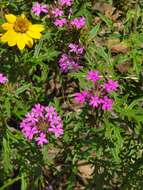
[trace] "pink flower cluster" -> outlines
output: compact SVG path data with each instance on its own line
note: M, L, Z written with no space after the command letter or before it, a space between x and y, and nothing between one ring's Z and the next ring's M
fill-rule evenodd
M37 2L33 4L35 5L32 6L32 11L35 15L39 16L41 13L48 13L48 6L47 5L43 5Z
M60 4L63 6L71 6L73 2L73 0L60 0Z
M56 18L56 21L55 19L54 24L58 27L62 27L66 25L66 23L69 27L69 28L73 27L77 29L77 30L83 28L85 26L86 22L85 17L82 16L82 17L71 19L73 20L69 21L65 18Z
M56 111L54 107L50 106L44 106L40 104L36 104L32 109L26 116L20 124L20 128L22 129L22 132L26 138L30 140L34 139L37 143L37 144L42 146L44 144L48 143L47 135L48 136L52 133L56 136L54 137L58 137L62 135L63 135L63 130L62 121L60 117Z
M41 4L37 2L32 6L32 11L35 15L40 16L41 13L47 13L48 18L51 18L53 22L54 25L59 28L66 26L70 29L72 28L76 28L78 30L85 26L86 22L85 17L82 16L78 18L74 18L70 20L69 17L73 16L72 15L72 11L71 7L73 3L73 0L59 0L59 2L57 3L54 2L51 6L49 6L45 4ZM68 7L68 12L67 10Z
M86 103L88 103L91 107L100 109L105 110L111 110L112 108L113 103L114 103L113 99L109 98L110 92L115 91L116 91L119 85L117 81L111 80L106 81L103 83L100 76L98 71L94 71L92 70L87 73L87 77L86 77L88 81L92 81L94 85L92 86L95 86L91 88L86 91L85 89L84 91L75 93L75 101L81 104ZM97 82L99 81L100 83ZM102 82L102 85L101 83Z
M80 68L82 67L79 65L79 61L80 57L84 52L84 48L77 44L71 43L68 45L69 50L68 54L64 53L61 56L59 60L59 64L61 72L66 73L69 71L76 71ZM71 54L72 52L72 56Z
M71 25L72 26L76 28L76 29L80 29L85 26L86 22L85 17L82 16L82 17L72 19L70 23Z
M6 84L4 83L8 82L8 80L6 76L2 73L0 73L0 84Z

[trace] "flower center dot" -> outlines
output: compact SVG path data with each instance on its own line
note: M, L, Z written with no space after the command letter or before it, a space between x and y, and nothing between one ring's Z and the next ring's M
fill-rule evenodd
M17 32L24 33L28 30L30 23L27 19L22 17L23 16L19 16L19 18L18 16L14 24L14 30Z
M48 126L48 121L47 123L44 119L40 118L38 122L38 127L40 131L46 132L48 128L49 124Z

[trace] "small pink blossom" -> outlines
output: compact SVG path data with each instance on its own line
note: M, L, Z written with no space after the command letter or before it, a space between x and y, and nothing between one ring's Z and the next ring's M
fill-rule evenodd
M8 80L6 76L2 73L0 73L0 84L6 84L4 83L8 82Z
M68 47L69 47L70 50L68 51L76 53L77 55L80 54L78 55L83 54L84 50L84 48L79 45L74 43L70 43Z
M77 64L79 63L77 63L66 54L64 54L66 53L62 54L59 60L59 64L61 72L65 73L69 71L69 70L76 71L81 67Z
M47 5L43 5L37 2L32 6L32 11L33 13L34 11L35 15L39 16L42 12L44 13L48 13L48 6Z
M48 13L48 6L46 5L41 5L41 12L46 13Z
M59 137L59 136L63 135L63 130L61 126L57 128L54 126L50 128L49 127L48 131L54 133L55 137Z
M76 53L77 49L78 46L76 44L72 43L70 43L68 47L70 48L70 52L72 52Z
M78 92L74 94L75 98L75 101L79 103L84 103L86 100L88 93L85 91L81 92Z
M89 80L95 83L99 80L101 79L99 75L99 72L98 71L94 71L92 70L88 72L87 76L87 80Z
M72 19L70 23L72 26L78 29L80 29L85 26L86 22L85 17L82 16L82 17Z
M36 138L37 144L42 146L43 144L47 144L48 142L47 138L46 140L46 135L43 133L42 132L38 138Z
M97 96L91 96L90 100L89 101L89 105L90 105L95 108L96 107L97 108L101 102L99 97Z
M68 21L64 18L57 19L59 18L57 18L54 23L57 27L63 27L67 22Z
M114 101L106 96L102 99L102 109L105 110L111 110L112 108L112 106Z
M63 15L63 11L58 8L56 8L52 10L52 14L56 17L59 17Z
M74 0L60 0L60 4L63 6L71 6L72 5L72 1Z
M104 86L107 92L115 91L118 87L119 85L117 81L110 80L107 82L105 82Z

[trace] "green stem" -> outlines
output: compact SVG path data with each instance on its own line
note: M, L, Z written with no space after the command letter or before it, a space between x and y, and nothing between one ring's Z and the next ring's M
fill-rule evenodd
M22 178L18 176L18 177L15 178L11 180L6 182L6 184L1 187L0 186L0 190L3 190L17 181L21 179Z

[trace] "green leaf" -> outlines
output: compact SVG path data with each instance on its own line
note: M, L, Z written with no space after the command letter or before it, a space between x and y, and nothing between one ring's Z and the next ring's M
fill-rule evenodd
M6 190L6 188L10 186L15 183L15 182L20 180L22 178L18 176L18 177L11 179L8 180L4 182L4 184L1 188L0 186L0 190Z
M20 87L16 90L16 95L18 95L25 91L25 90L30 89L28 88L32 85L30 83L25 85L24 85Z
M2 155L3 159L4 164L3 164L5 172L7 172L11 171L13 167L12 166L10 158L11 157L10 153L11 153L10 149L9 142L6 138L3 138L3 157Z
M6 112L7 117L10 118L11 116L11 104L9 98L6 98L4 104L4 105Z
M112 20L111 20L104 15L100 13L97 13L100 18L106 23L109 28L112 27L113 23Z
M88 38L88 42L92 41L97 35L98 32L100 28L100 24L97 24L89 33Z

